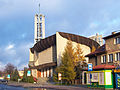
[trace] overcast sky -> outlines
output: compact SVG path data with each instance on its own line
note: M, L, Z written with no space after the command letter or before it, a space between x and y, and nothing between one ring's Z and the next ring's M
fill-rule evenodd
M97 33L101 34L104 36L110 35L112 31L120 30L120 0L0 0L0 69L3 69L3 66L10 62L11 63L18 67L18 69L22 69L25 66L27 66L29 59L29 48L33 46L34 36L34 16L39 10L39 6L38 8L39 2L41 5L40 12L45 15L45 19L46 29L45 34L46 32L46 37L56 33L56 31L58 31L76 34L88 37L89 36L95 35Z

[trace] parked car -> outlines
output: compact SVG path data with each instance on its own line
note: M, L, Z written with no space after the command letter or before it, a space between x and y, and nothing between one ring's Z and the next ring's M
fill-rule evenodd
M0 79L0 83L6 83L4 84L8 83L8 80L4 79Z

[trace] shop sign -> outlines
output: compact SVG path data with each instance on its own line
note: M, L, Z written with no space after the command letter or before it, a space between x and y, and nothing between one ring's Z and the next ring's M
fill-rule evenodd
M113 71L117 73L118 72L119 74L120 70L120 69L117 69Z

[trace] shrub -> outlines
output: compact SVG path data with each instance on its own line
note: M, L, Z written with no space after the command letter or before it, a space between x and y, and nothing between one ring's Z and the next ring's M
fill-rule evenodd
M30 83L34 83L34 81L33 76L28 76L28 80L27 78L28 81L26 81Z

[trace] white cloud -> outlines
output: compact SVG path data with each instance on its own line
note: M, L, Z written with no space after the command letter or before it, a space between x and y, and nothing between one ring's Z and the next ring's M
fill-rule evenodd
M12 49L14 48L14 44L9 44L5 49L7 50Z
M5 55L6 57L6 55L10 57L14 57L16 55L15 44L8 44L7 46L3 47L3 55ZM4 50L4 48L5 48L5 49Z
M27 43L28 42L23 42L18 45L12 44L8 44L10 45L0 47L0 51L1 55L0 60L1 58L0 63L0 67L1 65L0 69L2 66L6 66L2 63L8 64L6 63L10 63L14 65L15 67L16 65L18 69L21 68L19 69L24 68L23 66L27 65L29 60L29 47L30 49L33 45L31 42Z

